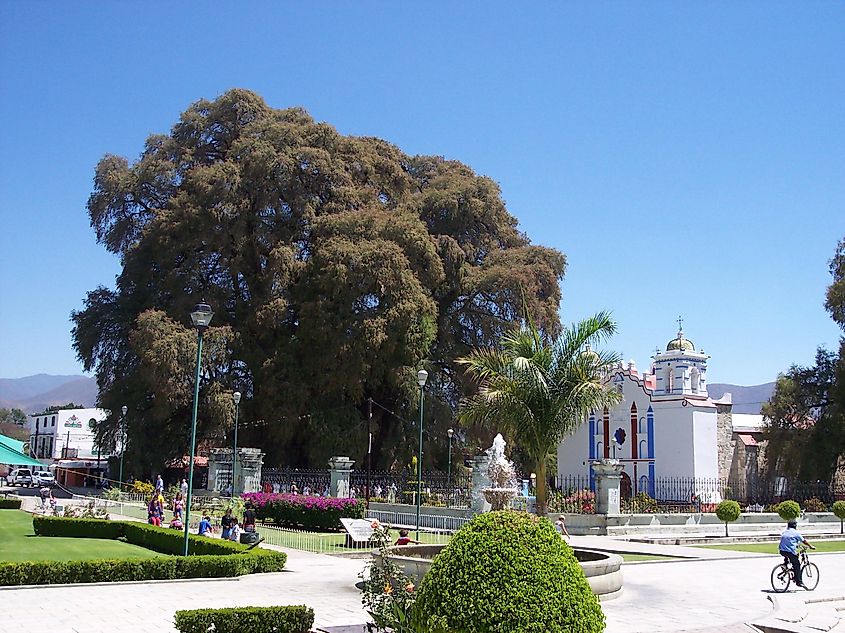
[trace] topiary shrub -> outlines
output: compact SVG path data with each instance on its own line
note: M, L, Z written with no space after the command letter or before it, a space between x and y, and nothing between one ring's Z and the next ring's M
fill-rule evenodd
M718 518L725 523L726 536L728 536L728 523L735 521L741 516L741 509L737 501L731 500L724 500L718 504L715 511Z
M22 500L18 498L2 498L0 501L0 509L20 509L21 507Z
M422 580L413 612L416 630L431 633L458 631L465 633L589 633L604 631L605 619L597 598L593 593L571 549L561 538L550 521L527 513L504 510L478 515L457 532L433 562L430 570Z
M843 534L843 521L845 521L845 501L840 500L833 503L832 510L835 516L840 519L840 534Z
M782 519L787 521L797 519L801 516L801 509L798 503L793 500L787 500L780 502L777 506L777 513Z
M828 509L826 504L822 501L816 497L814 497L804 501L803 508L805 512L826 512Z

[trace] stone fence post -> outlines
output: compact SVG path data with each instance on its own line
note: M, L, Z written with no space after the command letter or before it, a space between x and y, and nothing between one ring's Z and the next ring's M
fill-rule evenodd
M595 474L596 486L596 514L620 514L620 485L623 466L617 459L601 459L590 464Z
M330 468L330 493L331 497L346 498L350 496L350 477L355 462L348 457L344 456L334 456L329 460L328 464Z

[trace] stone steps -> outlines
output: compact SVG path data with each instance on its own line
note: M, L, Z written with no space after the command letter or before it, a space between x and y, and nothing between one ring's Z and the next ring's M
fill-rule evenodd
M829 598L813 598L807 593L797 593L793 594L771 594L768 599L775 605L772 613L764 618L749 623L763 633L818 633L830 631L837 633L845 631L845 625L841 624L841 620L845 613L845 596Z

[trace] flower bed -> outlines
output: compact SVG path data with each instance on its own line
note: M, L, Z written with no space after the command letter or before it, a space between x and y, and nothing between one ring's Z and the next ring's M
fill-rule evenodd
M340 528L340 518L364 518L366 504L362 500L347 498L321 497L287 494L246 493L241 496L255 508L257 519L264 521L271 521L281 526L318 530L336 530Z

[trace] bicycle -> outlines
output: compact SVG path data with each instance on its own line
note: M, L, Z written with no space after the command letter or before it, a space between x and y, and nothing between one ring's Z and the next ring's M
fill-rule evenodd
M771 574L771 586L775 592L780 593L786 592L793 580L792 566L787 557L784 557L783 562L775 566ZM801 564L802 581L805 589L811 591L817 587L819 580L819 568L813 563L809 562L807 552L809 548L801 547L798 551Z

